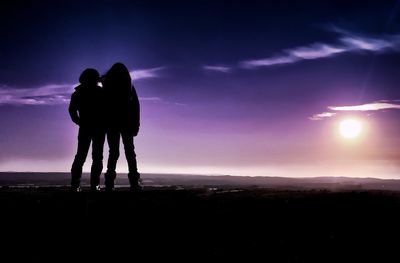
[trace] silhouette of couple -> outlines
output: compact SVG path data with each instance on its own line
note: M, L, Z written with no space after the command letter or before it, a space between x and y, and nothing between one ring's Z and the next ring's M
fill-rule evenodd
M71 187L72 191L77 192L81 191L80 183L82 172L82 168L86 159L91 144L92 142L92 162L90 178L90 189L93 191L100 191L100 178L103 168L103 150L106 137L109 147L109 156L107 164L107 169L104 182L106 191L113 191L116 174L116 167L119 156L119 152L120 138L122 138L129 171L128 176L131 191L136 191L141 190L140 177L137 167L136 155L134 148L134 137L138 134L140 123L140 107L138 97L127 68L123 63L115 63L108 71L105 75L101 77L97 70L90 68L84 70L80 76L79 80L80 84L76 87L71 99L69 107L69 113L73 122L79 126L78 141L78 148L71 169ZM98 86L99 81L103 87Z

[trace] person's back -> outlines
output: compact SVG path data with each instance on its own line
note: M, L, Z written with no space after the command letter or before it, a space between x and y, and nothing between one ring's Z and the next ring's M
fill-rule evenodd
M103 84L104 84L105 97L107 98L105 104L106 111L105 115L106 117L107 127L119 130L120 131L126 129L138 129L140 125L140 108L138 99L135 88L133 86L128 72L123 64L116 63L113 67L107 74Z
M132 84L128 69L121 63L115 63L105 76L103 84L104 86L106 102L107 138L108 144L110 149L105 180L106 189L112 191L114 187L114 181L116 177L116 167L119 156L119 148L120 138L122 138L129 171L128 176L132 190L136 190L141 188L139 183L140 175L137 170L136 154L134 148L134 137L138 134L140 123L140 107L138 97L135 89Z
M78 123L80 127L91 128L97 128L101 127L105 125L104 120L104 115L103 111L104 107L104 93L101 87L96 84L81 84L75 88L75 92L72 94L70 110L79 112L79 119Z
M105 132L104 113L103 109L104 103L104 91L97 84L99 80L99 73L94 69L86 69L81 75L79 80L81 84L75 88L75 90L71 97L69 108L69 111L72 121L79 126L78 141L78 147L71 170L71 186L73 191L79 191L80 187L80 181L82 173L82 168L87 156L91 142L92 144L92 157L91 178L90 182L92 190L100 190L100 176L102 171L103 149L105 138Z

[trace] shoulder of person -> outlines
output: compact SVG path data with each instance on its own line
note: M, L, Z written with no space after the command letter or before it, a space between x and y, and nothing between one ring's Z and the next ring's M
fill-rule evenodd
M81 92L82 92L83 88L84 88L82 84L79 85L74 88L74 92L71 94L74 95L75 93L75 96Z
M72 92L71 97L72 98L76 98L78 93L77 92L76 90Z

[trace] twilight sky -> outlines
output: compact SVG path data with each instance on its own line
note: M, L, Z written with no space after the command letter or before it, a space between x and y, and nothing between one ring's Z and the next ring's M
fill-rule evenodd
M142 122L140 134L135 140L140 172L288 176L294 177L315 176L340 176L400 178L400 1L273 1L179 1L13 1L0 2L0 171L69 171L76 148L77 127L70 120L67 110L70 96L82 70L92 66L104 74L114 62L124 62L130 70L142 106ZM353 117L362 123L361 137L352 140L339 136L340 121ZM126 160L121 157L117 171L126 172ZM89 157L85 166L87 171L91 161Z

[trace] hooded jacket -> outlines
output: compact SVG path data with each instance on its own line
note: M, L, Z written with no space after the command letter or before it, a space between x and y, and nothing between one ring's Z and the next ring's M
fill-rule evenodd
M96 85L87 85L81 84L75 88L75 90L71 97L69 108L69 113L71 117L72 121L81 127L86 128L102 128L105 126L104 113L104 92L102 88Z

